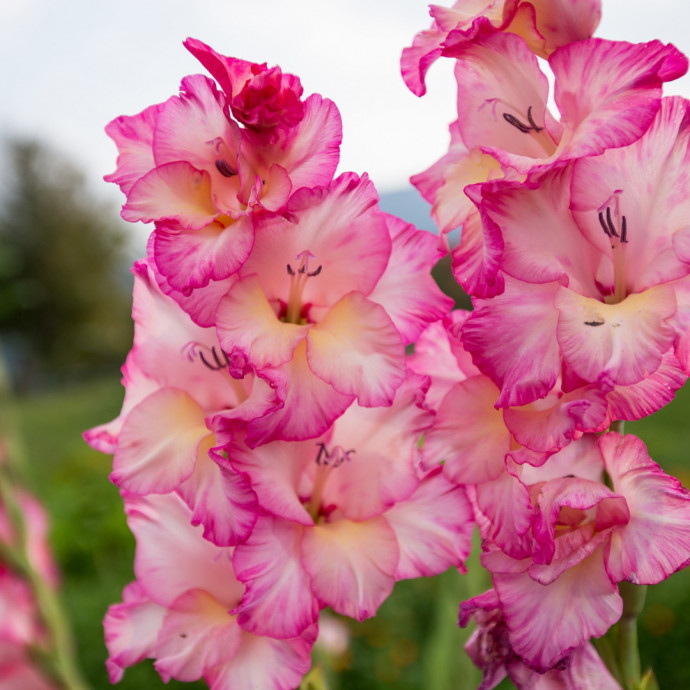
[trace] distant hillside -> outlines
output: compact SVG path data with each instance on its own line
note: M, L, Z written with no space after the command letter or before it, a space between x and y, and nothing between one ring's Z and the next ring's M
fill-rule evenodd
M381 194L379 206L385 212L396 215L420 229L428 230L436 234L438 233L438 229L431 217L430 212L431 207L429 203L425 201L416 189L410 187L409 189L393 192Z

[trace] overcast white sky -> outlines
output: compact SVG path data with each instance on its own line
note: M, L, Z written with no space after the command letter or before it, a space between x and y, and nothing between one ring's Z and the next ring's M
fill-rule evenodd
M181 44L187 36L197 37L224 54L280 66L301 78L306 94L318 92L336 101L345 122L340 170L368 171L382 192L404 188L410 175L423 170L444 152L448 141L447 127L454 115L454 87L449 59L435 64L428 81L429 93L420 100L407 91L399 75L400 50L410 43L415 33L429 26L427 3L407 0L117 0L0 0L0 136L10 134L37 137L73 157L106 198L122 200L114 185L107 186L99 179L115 167L116 149L103 132L104 125L119 114L133 114L176 93L182 76L204 71ZM596 36L641 42L657 38L690 52L690 4L685 0L604 0L604 17ZM690 77L669 86L668 92L690 96Z

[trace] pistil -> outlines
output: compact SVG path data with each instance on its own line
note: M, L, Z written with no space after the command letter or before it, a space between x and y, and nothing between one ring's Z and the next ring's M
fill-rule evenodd
M323 466L321 465L317 468L315 477L314 484L309 502L305 508L316 524L320 512L323 493L327 479L334 468L333 466Z

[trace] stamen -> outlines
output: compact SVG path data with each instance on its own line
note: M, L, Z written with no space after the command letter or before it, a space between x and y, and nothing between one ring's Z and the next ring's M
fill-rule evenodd
M527 114L528 120L531 126L534 131L538 132L542 131L543 127L541 127L537 126L531 115L532 107L533 106L529 106L528 109Z
M618 189L610 199L606 202L605 211L603 205L598 212L598 218L600 226L609 239L612 252L613 270L613 292L604 296L604 301L609 304L616 304L622 302L628 294L628 290L626 266L626 251L624 245L628 243L627 228L627 218L620 213L620 204L619 197L622 192ZM590 326L597 326L602 324L592 322L584 322Z
M352 449L345 451L339 446L335 447L329 455L325 443L321 442L316 444L319 448L316 460L316 464L320 466L337 468L347 461L350 462L349 454L356 451Z
M193 362L198 358L207 368L213 371L217 371L229 367L231 363L227 354L221 349L214 346L210 347L193 341L186 344L181 351L188 361ZM208 355L212 357L213 362L209 359Z
M215 161L215 165L219 173L225 177L231 177L237 175L237 170L232 167L225 159L218 159Z
M518 118L511 114L507 113L503 113L503 118L510 124L516 128L523 133L528 133L531 131L531 127L521 122Z
M355 452L354 448L346 451L340 446L335 446L329 454L324 442L320 442L316 444L319 449L316 458L316 464L318 467L315 474L314 483L309 501L305 507L307 511L316 523L319 518L323 494L326 482L332 471L350 459L349 455Z
M319 448L319 450L316 459L316 465L328 464L326 463L323 462L324 455L327 460L328 454L325 444L322 442L316 444Z
M621 243L628 243L627 232L627 220L625 216L620 216L620 236L613 221L610 206L606 206L606 218L605 220L603 211L598 211L598 218L600 225L605 233L610 238L619 238ZM616 247L612 244L612 248Z
M211 350L215 364L209 362L206 358L202 349L198 349L198 355L203 364L209 369L213 371L217 371L229 366L230 362L226 353L221 350L222 356L222 362L214 345Z
M294 268L293 270L291 266L288 262L287 267L287 271L290 276L294 276L295 274Z
M610 231L609 230L604 220L603 213L602 211L599 211L598 216L599 221L601 226L603 230L607 236L611 237Z
M518 129L521 133L528 133L532 131L537 132L543 131L543 127L539 127L534 120L532 116L532 106L529 106L527 113L528 125L524 123L515 116L509 113L503 113L503 118L510 124Z
M614 225L612 221L611 214L610 206L607 206L606 211L606 221L610 231L610 236L618 238L619 236Z

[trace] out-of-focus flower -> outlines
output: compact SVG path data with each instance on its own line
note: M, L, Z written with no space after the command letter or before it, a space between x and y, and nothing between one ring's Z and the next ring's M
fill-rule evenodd
M190 526L190 511L176 494L162 496L125 498L128 522L137 540L135 563L136 581L125 587L122 603L110 607L104 622L109 657L107 663L111 682L120 680L126 668L146 658L153 658L155 667L165 682L172 678L186 682L203 678L214 689L261 687L292 690L309 668L311 647L318 633L315 624L295 639L281 640L257 636L243 630L236 615L227 612L239 603L244 588L233 573L231 549L217 547L204 539L198 527Z
M46 649L50 641L35 595L28 580L15 570L11 562L4 562L0 553L0 687L20 690L55 690L56 686L42 674L32 655L35 649ZM58 573L47 542L47 518L39 502L23 490L14 493L24 524L25 543L20 543L16 528L5 506L0 505L0 540L3 544L3 550L20 553L26 548L25 555L37 578L41 578L48 588L55 588L58 583Z

